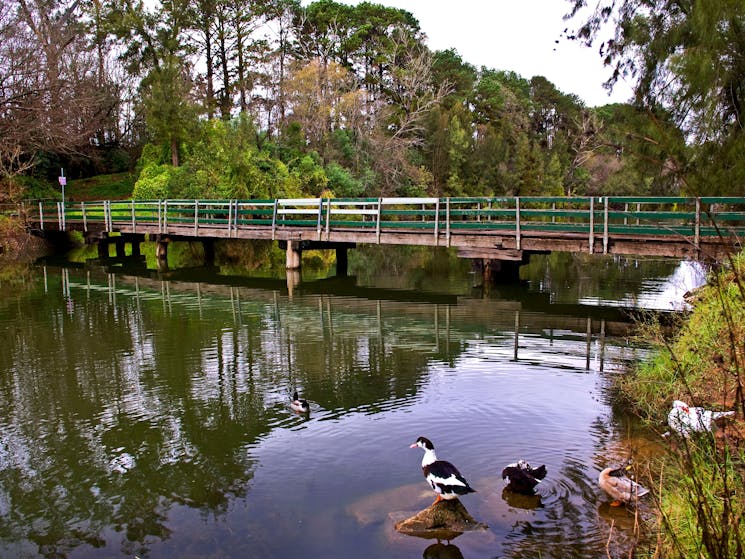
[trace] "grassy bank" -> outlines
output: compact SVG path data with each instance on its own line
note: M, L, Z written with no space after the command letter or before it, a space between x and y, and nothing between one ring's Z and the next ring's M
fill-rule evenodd
M620 402L637 413L661 434L669 428L665 422L673 400L682 400L691 405L713 410L736 410L736 415L712 431L687 438L669 435L667 450L656 463L649 464L647 483L656 489L654 498L659 520L659 536L654 557L680 557L745 558L745 535L740 525L745 514L745 400L745 255L741 254L729 261L723 270L711 275L708 284L694 294L692 311L682 319L674 335L665 335L663 327L653 322L642 327L642 337L654 345L653 357L631 373L618 380L614 387Z
M69 200L80 201L125 199L130 198L134 187L135 177L134 173L118 173L116 174L100 175L84 179L70 180L66 188L66 198Z

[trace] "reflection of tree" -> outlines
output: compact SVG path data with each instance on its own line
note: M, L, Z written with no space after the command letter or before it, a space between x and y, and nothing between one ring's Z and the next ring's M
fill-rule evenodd
M123 554L145 554L150 543L171 537L168 519L173 508L183 505L213 516L226 514L232 499L245 495L253 473L247 448L269 432L287 410L286 401L277 402L276 387L287 387L289 370L299 385L316 385L316 401L329 410L376 409L410 395L436 344L430 328L429 352L408 351L395 327L381 326L373 313L353 327L336 326L331 315L318 315L318 308L244 300L231 307L232 300L206 298L196 321L191 306L179 304L165 287L159 297L138 288L132 293L98 289L94 279L92 288L75 291L64 301L55 293L26 299L6 312L18 333L7 341L0 362L7 374L0 375L0 414L12 420L0 429L4 445L0 454L0 501L9 512L0 531L2 541L32 541L43 556L64 555L81 546L104 547L118 534ZM21 373L15 370L21 362L30 366Z
M624 285L629 292L628 296L637 297L642 293L644 280L653 277L665 277L673 273L679 262L673 259L637 259L624 257L562 253L557 252L546 256L532 255L530 263L521 269L521 278L528 279L535 285L541 285L543 290L548 291L555 297L560 297L564 300L578 301L586 297L594 297L607 300L616 300L619 296L619 285Z
M218 515L225 513L230 499L244 494L252 472L244 447L267 432L269 419L251 390L235 389L243 377L231 363L238 340L233 340L228 352L218 350L217 391L193 386L203 376L199 356L215 345L215 335L197 321L186 322L181 315L164 321L162 301L152 302L121 298L109 306L105 295L93 294L76 302L77 310L69 314L55 297L42 297L16 309L14 322L23 333L7 341L2 359L3 371L14 371L14 363L23 363L22 355L38 356L30 370L1 375L2 416L13 419L1 430L4 443L0 457L1 498L8 510L0 532L4 541L29 539L44 556L64 555L80 545L103 546L109 528L122 534L122 552L141 553L149 541L168 538L167 515L172 506L183 505ZM60 348L50 356L49 347Z
M84 274L70 270L72 293L65 299L51 287L48 294L29 290L13 305L2 306L2 326L8 331L0 357L0 418L0 481L1 541L36 545L42 555L66 554L84 546L104 547L119 537L122 551L128 555L144 554L153 542L170 538L169 519L176 508L187 507L206 515L227 515L232 499L246 495L253 474L249 448L291 415L288 408L290 389L313 389L308 399L337 415L353 412L378 413L415 395L431 360L454 363L484 327L495 336L514 327L515 302L466 299L456 305L411 302L404 297L374 299L361 296L300 295L292 301L272 290L245 289L231 285L188 284L121 275L104 276L92 268ZM580 520L587 512L584 499L572 498L558 509L577 526L577 542L583 542ZM545 524L531 523L530 530L547 537L536 549L553 550L551 541L564 541ZM572 330L567 318L543 313L530 327L543 332L542 320ZM532 538L510 544L517 552L537 545ZM577 464L574 483L581 485L587 474ZM59 286L59 278L49 269L48 286Z

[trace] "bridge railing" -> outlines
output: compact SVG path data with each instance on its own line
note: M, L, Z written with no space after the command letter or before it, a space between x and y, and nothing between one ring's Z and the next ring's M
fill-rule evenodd
M375 232L378 237L385 232L406 230L427 231L438 237L464 233L477 234L501 233L515 235L519 247L521 236L533 234L587 235L591 243L600 237L606 242L610 235L685 236L697 243L703 237L745 234L745 197L518 197L384 198L316 198L261 200L161 200L148 201L39 202L37 211L26 207L26 214L42 229L51 226L63 230L70 228L86 230L94 225L107 231L121 230L125 225L131 232L151 232L208 235L210 229L224 229L233 237L243 228L271 227L273 239L281 228L291 227L314 229L320 239L332 231L349 229Z

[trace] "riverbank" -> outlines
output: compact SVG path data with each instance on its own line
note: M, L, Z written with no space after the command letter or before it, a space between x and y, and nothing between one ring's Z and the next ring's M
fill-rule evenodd
M655 488L654 500L658 515L658 539L654 557L704 557L719 558L742 557L745 552L745 537L739 523L745 512L745 400L745 254L731 258L722 270L711 275L707 285L691 296L692 311L683 317L673 337L665 336L660 325L653 323L643 325L641 336L655 347L653 357L617 381L614 387L619 404L634 411L648 422L651 428L661 434L668 430L667 417L673 400L682 400L693 406L701 406L710 410L735 410L735 416L710 432L686 439L671 433L667 450L655 463L646 464L646 483Z
M40 238L30 234L21 220L15 217L0 215L0 264L16 263L20 262L31 261L47 253L48 248L45 242Z

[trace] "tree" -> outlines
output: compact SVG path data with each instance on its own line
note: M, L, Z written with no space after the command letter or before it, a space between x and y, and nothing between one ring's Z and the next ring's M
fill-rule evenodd
M101 68L100 53L87 39L90 22L79 1L18 0L4 3L0 9L0 179L6 180L28 171L35 165L39 152L85 157L90 156L90 145L96 137L101 137L116 103L115 89Z
M323 157L327 150L330 137L334 130L341 128L355 128L355 120L361 116L360 105L360 90L355 87L354 76L340 65L334 62L323 64L321 60L315 59L297 70L287 82L287 102L292 114L291 119L301 125L310 149L315 150Z
M142 1L125 0L124 2L112 1L109 7L109 18L112 28L125 47L122 58L126 61L130 74L143 75L141 91L147 124L153 136L170 147L172 164L177 167L180 163L180 143L187 137L196 117L192 99L192 77L188 58L192 50L184 35L192 29L193 17L190 0L171 0L162 4L151 11L146 8Z
M730 0L601 0L594 11L568 36L590 45L605 34L609 26L614 36L602 42L599 49L606 65L613 67L614 71L606 86L611 87L621 78L635 81L636 100L639 105L652 111L663 108L671 114L674 122L683 129L689 142L696 147L684 168L689 191L696 193L727 190L732 194L745 192L745 160L731 156L740 148L745 147L743 114L745 97L745 2ZM585 5L585 0L568 0L573 6L569 17L578 18Z

